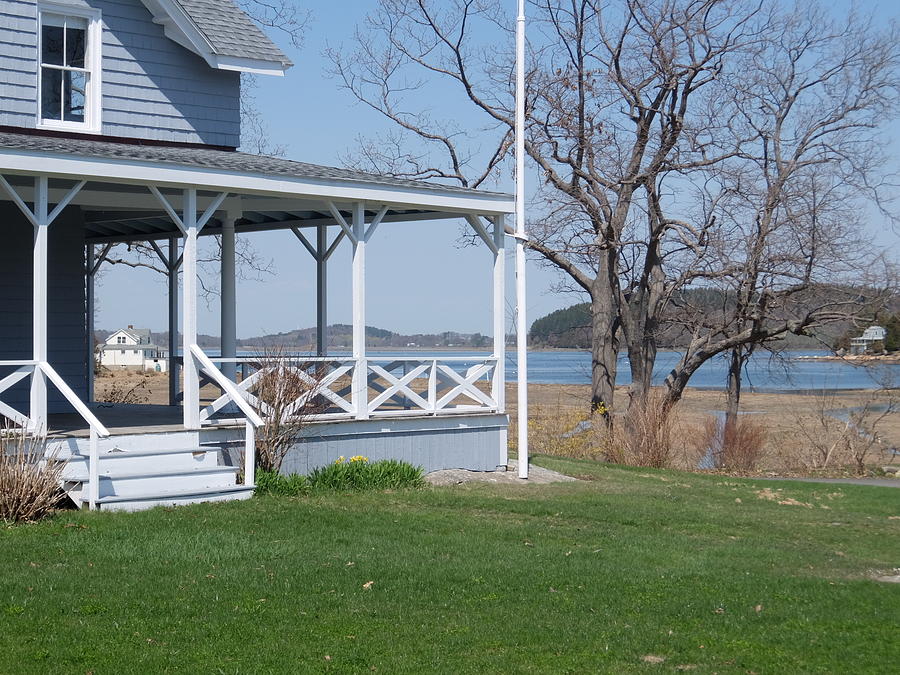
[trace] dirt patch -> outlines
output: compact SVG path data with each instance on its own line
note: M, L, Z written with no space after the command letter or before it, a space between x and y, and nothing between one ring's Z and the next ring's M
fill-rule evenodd
M437 471L426 474L425 479L431 484L437 486L456 485L473 482L501 483L523 485L546 484L560 482L572 482L578 479L539 466L529 465L529 479L523 480L518 478L518 466L516 460L511 460L507 471L488 471L482 472L459 469L449 469Z

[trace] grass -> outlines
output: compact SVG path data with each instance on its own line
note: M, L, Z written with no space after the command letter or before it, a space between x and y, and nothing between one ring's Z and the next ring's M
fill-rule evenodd
M585 482L542 486L477 485L403 492L325 494L299 499L276 497L131 514L63 513L44 523L0 530L0 673L255 672L651 672L891 672L900 659L895 630L900 616L900 586L871 581L873 571L890 572L900 561L900 490L839 485L770 483L543 458L539 463L590 479Z

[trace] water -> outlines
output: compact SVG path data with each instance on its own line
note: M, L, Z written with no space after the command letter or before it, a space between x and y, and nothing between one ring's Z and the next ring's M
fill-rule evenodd
M803 357L828 355L826 351L789 351L783 359L774 359L767 353L753 354L744 372L743 386L745 391L770 392L806 390L812 391L854 389L866 389L900 385L900 364L882 364L866 367L854 365L843 361L814 361ZM590 353L586 351L533 351L528 354L528 382L538 384L590 384ZM689 386L706 389L723 389L726 381L727 356L721 355L708 360L691 378ZM487 356L484 352L423 350L414 352L396 351L372 351L367 354L372 358L417 358L470 357L474 360ZM653 383L659 385L678 362L682 353L666 351L658 354L653 376ZM513 382L517 379L517 362L515 350L510 348L506 357L506 379ZM626 385L630 383L629 360L623 355L618 361L617 384ZM331 355L340 358L348 357L350 353L334 351ZM210 356L217 356L217 350L207 350ZM256 354L242 353L242 357Z
M883 364L867 367L858 366L842 361L814 361L800 357L828 355L825 351L790 352L784 359L772 359L768 353L753 354L744 373L743 386L745 390L764 392L807 390L813 391L875 388L900 384L900 364ZM528 379L530 383L590 384L590 353L575 351L556 352L530 352L528 358ZM689 386L707 389L724 389L728 362L724 355L709 359L691 378ZM681 357L681 352L659 352L653 374L653 383L660 385ZM623 356L618 360L617 385L627 385L631 382L628 360ZM517 376L515 354L507 355L507 380L515 380Z

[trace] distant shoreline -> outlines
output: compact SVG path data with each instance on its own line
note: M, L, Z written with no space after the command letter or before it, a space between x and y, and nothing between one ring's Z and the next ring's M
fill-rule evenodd
M882 363L895 364L900 363L900 354L895 353L884 355L846 355L842 356L836 355L823 355L819 356L813 355L804 355L793 357L799 360L810 361L841 361L857 365L863 365L869 363L875 364Z

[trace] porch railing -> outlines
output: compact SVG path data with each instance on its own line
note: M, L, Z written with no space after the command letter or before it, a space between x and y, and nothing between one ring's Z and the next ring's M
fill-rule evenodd
M241 375L238 384L224 378L262 418L272 413L270 406L261 398L259 388L266 373L277 367L292 373L307 385L302 393L288 408L296 411L314 409L315 413L307 415L314 420L361 419L416 415L445 415L474 412L500 412L501 407L499 391L504 383L498 381L498 359L491 356L428 358L383 357L359 359L348 357L272 357L207 358L211 364L236 364ZM236 421L229 413L234 396L223 387L223 394L206 406L200 414L203 424L230 424ZM358 371L361 367L366 374L364 387L355 386ZM207 368L203 375L213 375Z
M47 361L0 361L0 368L16 367L14 372L0 379L0 396L21 381L34 376L36 372L41 372L55 387L89 426L90 436L88 467L88 498L89 508L95 509L99 498L99 438L111 435L106 428ZM0 413L30 433L38 434L47 430L42 427L47 420L40 420L16 410L8 404L0 401Z
M244 468L244 485L253 485L255 481L255 430L264 424L263 420L248 402L236 384L224 376L198 345L191 344L189 351L199 370L224 392L220 399L234 404L243 415L245 423ZM201 422L208 421L208 416L204 418L201 414Z

